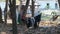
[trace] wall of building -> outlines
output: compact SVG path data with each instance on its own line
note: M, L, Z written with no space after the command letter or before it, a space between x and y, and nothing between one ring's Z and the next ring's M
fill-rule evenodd
M44 7L45 9L48 2L49 4L49 9L55 9L55 3L57 4L57 8L58 10L59 6L57 1L37 1L39 0L35 1L36 3L35 4L41 5L39 7L43 9Z

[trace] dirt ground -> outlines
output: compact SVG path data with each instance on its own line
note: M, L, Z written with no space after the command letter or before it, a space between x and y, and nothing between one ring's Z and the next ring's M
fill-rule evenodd
M19 34L60 34L60 25L56 25L55 23L55 26L52 25L53 23L50 24L50 22L45 23L47 22L43 23L42 22L38 25L41 26L35 29L33 28L29 29L24 25L19 24L17 25L18 33ZM12 28L12 25L11 24L7 25L0 23L0 34L12 34L12 30L11 32ZM45 27L49 25L51 25L53 26Z

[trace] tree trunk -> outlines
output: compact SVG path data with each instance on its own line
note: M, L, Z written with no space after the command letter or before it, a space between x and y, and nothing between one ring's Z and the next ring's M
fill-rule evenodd
M13 34L19 34L17 32L17 28L16 17L16 0L13 0L12 3L12 20L13 24L12 22L13 26L12 24L13 30Z
M23 16L27 17L26 16L26 15L29 3L30 0L27 0L26 2L26 6L25 4L23 11ZM23 7L22 6L22 8L23 8Z
M9 9L10 13L9 16L12 20L12 0L9 0L9 5L10 11Z
M0 6L0 23L3 23L2 16L2 11Z
M59 6L60 9L60 0L58 0Z
M8 0L6 0L6 2L4 11L4 15L5 25L7 22L7 16L8 4Z
M35 6L34 5L34 1L32 0L32 4L31 9L32 13L32 17L34 17L34 10Z
M31 0L26 0L26 5L25 6L23 5L21 6L21 10L22 12L21 17L25 25L26 23L26 15L29 4L29 1Z
M10 6L9 4L10 10L11 16L10 14L12 21L12 22L13 34L19 34L17 32L17 28L16 17L16 0L9 0Z

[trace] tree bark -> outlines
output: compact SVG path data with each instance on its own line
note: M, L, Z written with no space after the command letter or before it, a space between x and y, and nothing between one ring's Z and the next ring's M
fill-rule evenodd
M7 22L7 16L8 4L8 0L6 0L6 2L4 11L4 15L5 25Z
M12 3L12 20L13 24L12 22L13 26L12 24L13 30L13 34L19 34L17 32L17 28L16 17L16 0L13 0Z
M60 9L60 0L58 0L59 6Z
M32 17L34 17L34 10L35 6L34 5L34 1L32 0L32 4L31 9L32 13Z
M16 0L9 0L10 3L9 8L10 6L10 10L12 22L13 34L19 34L17 32L17 28L16 17Z
M12 20L12 7L13 3L12 5L12 0L9 0L9 5L10 11L9 9L10 13L9 16Z
M0 6L0 23L3 23L2 16L2 10Z
M26 6L25 4L23 11L23 16L26 17L26 15L29 3L30 0L27 0L26 2ZM23 7L22 6L22 8L23 8Z

